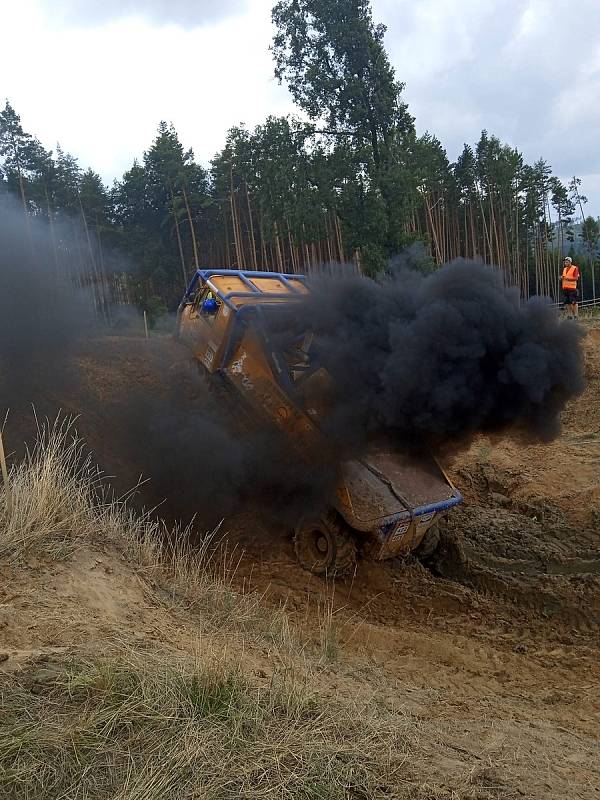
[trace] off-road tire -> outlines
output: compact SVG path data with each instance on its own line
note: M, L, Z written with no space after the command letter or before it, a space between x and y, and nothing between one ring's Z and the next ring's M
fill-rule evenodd
M452 580L462 580L468 574L468 559L461 540L457 533L444 528L440 530L440 540L438 546L432 555L428 558L426 565L434 575Z
M441 536L438 522L434 522L426 532L423 538L417 547L414 552L414 556L423 563L427 563L432 558L434 554L440 546Z
M357 556L357 547L353 533L335 513L329 512L317 518L303 520L296 530L294 538L294 548L298 561L303 568L317 575L339 577L353 573L356 566Z

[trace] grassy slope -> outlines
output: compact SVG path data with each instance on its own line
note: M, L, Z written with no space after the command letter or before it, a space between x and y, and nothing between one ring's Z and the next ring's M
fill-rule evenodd
M0 659L0 797L12 798L323 798L408 798L460 800L529 797L592 797L600 779L597 741L581 723L576 731L565 728L562 706L554 717L553 695L536 703L526 687L490 690L496 679L484 681L471 706L456 700L454 688L514 664L516 679L524 680L525 655L502 655L503 662L489 662L483 639L474 639L465 655L457 649L462 633L444 636L416 627L370 628L371 648L380 636L382 654L393 645L405 652L402 682L394 681L383 661L357 662L347 648L348 634L359 640L365 632L353 619L338 615L326 599L316 606L308 626L256 593L235 589L236 556L217 547L213 536L190 552L184 532L165 532L160 525L131 514L124 505L101 497L97 476L66 425L43 433L39 448L11 471L9 490L0 496ZM423 679L417 687L407 675L412 660ZM555 678L572 689L563 661ZM415 660L421 647L426 661Z
M66 424L42 433L40 445L31 456L13 470L0 506L0 557L16 588L24 577L31 597L47 615L46 636L65 642L64 627L74 632L66 647L39 642L31 649L24 622L15 619L6 634L22 635L3 664L0 734L0 796L15 798L93 797L120 798L200 797L229 798L290 797L309 798L386 797L394 793L406 746L405 720L370 704L359 708L310 691L310 669L321 662L331 647L331 631L325 631L323 641L302 641L291 632L284 611L262 611L259 596L234 592L229 579L235 563L209 539L192 554L185 546L185 533L173 532L168 538L158 524L131 515L122 503L108 502L99 495L97 477ZM178 634L145 638L141 631L155 621ZM266 647L275 668L247 672ZM161 607L162 614L151 613L153 604Z

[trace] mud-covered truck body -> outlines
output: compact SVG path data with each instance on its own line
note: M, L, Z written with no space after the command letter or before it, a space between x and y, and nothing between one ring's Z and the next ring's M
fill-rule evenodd
M317 361L311 330L296 336L292 347L282 345L280 337L274 336L269 320L286 304L297 303L311 293L304 276L266 272L226 270L199 270L194 276L178 310L177 337L189 346L207 374L222 382L247 410L280 431L300 458L306 461L307 470L332 448L321 428L324 410L320 405L330 377ZM386 558L418 551L428 556L435 546L437 517L463 499L434 458L403 453L383 442L372 443L363 458L337 462L336 490L331 509L318 517L301 519L295 529L295 550L302 566L316 573L340 574L354 568L358 536L370 536L376 544L376 557Z

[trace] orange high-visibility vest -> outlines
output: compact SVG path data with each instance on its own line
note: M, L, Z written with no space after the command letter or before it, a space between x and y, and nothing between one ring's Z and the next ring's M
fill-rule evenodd
M562 274L562 290L573 290L577 289L577 276L578 268L576 265L572 265L569 267L564 267Z

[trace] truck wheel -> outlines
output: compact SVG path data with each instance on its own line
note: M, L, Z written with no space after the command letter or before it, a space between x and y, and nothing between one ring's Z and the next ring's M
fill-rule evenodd
M303 521L296 531L294 539L294 549L299 562L302 567L317 575L342 576L353 572L356 565L357 551L356 544L352 533L343 522L332 513L328 513L316 519Z
M440 531L438 523L434 522L428 530L414 552L414 554L420 561L427 562L434 555L440 544Z
M413 554L436 576L451 579L460 579L466 570L468 562L463 546L457 534L446 529L441 530L436 522L427 532L424 538Z

